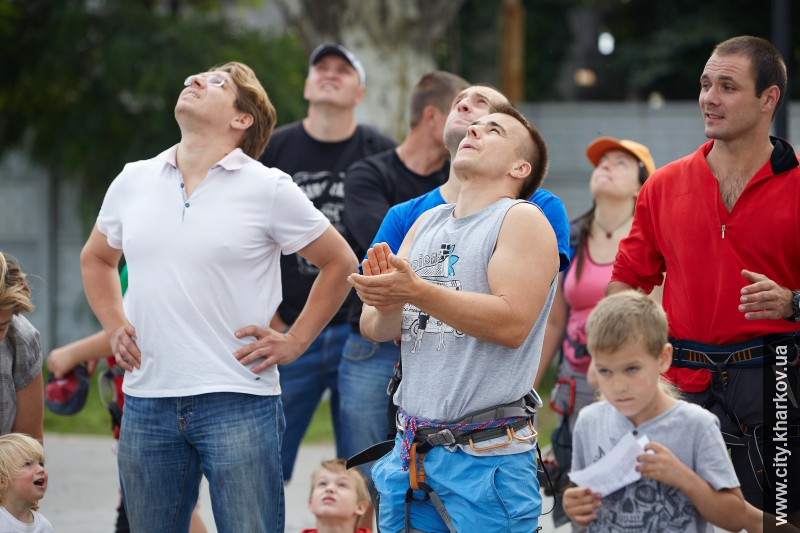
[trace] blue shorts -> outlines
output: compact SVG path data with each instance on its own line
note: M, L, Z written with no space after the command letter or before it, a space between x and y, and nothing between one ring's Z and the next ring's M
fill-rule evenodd
M460 450L452 452L442 447L435 447L425 455L424 466L427 476L427 484L439 495L459 532L480 531L529 533L536 530L542 505L538 478L535 447L524 453L498 456L472 456ZM373 465L372 475L375 486L380 494L379 519L380 530L385 533L397 533L405 530L405 496L409 486L409 471L403 471L400 456L401 436L397 436L393 450ZM411 506L411 524L413 528L430 533L445 533L449 531L431 501L414 501ZM426 493L416 490L415 499L422 500Z

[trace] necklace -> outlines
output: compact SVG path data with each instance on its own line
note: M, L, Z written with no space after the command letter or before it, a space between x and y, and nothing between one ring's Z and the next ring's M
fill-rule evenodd
M634 217L631 215L625 219L620 223L616 226L610 230L603 226L597 219L593 219L594 224L595 224L604 232L607 239L611 239L615 231L625 225L629 221Z

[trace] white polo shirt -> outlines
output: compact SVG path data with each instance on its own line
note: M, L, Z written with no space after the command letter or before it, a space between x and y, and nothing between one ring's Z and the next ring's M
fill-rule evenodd
M123 251L129 266L129 288L126 295L126 315L136 330L136 342L142 352L142 367L126 374L123 389L126 394L142 397L186 396L215 392L236 392L260 395L280 395L278 371L274 366L256 375L232 355L255 338L236 339L233 332L248 325L267 327L281 299L279 255L295 253L321 236L330 224L286 173L262 165L236 149L215 165L189 198L184 191L183 178L176 164L177 145L152 159L128 164L108 188L96 225L112 247Z

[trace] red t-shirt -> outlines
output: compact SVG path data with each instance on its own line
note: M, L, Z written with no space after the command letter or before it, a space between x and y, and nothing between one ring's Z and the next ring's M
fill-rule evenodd
M783 140L773 139L774 149L771 159L750 179L730 214L723 203L718 184L705 159L713 145L713 141L706 143L693 154L667 165L653 174L641 189L630 235L622 241L614 266L612 279L649 292L666 275L663 303L668 316L671 337L715 344L732 344L768 334L790 333L798 329L798 325L784 320L746 320L738 309L741 288L751 283L740 275L743 269L763 274L783 287L800 288L800 171L793 148ZM669 373L682 391L695 392L705 390L711 381L708 370L672 369Z

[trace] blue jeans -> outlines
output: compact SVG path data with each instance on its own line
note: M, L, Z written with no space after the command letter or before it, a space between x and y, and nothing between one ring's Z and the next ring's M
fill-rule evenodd
M118 460L120 476L131 531L187 533L197 500L200 481L203 474L208 480L214 518L219 533L251 531L282 533L284 529L284 496L280 463L280 446L285 425L279 396L261 396L223 392L184 397L154 398L126 397L120 437Z
M339 409L338 370L343 347L350 330L350 324L341 324L326 327L304 354L291 364L279 367L283 407L286 420L286 429L283 440L282 450L283 472L284 480L288 481L291 476L299 447L325 390L330 389L330 404L336 441L337 457L342 457L342 448Z
M351 333L345 345L339 371L340 417L344 440L343 457L347 458L378 442L385 441L389 432L389 423L388 410L391 399L386 393L387 386L392 376L394 367L400 357L400 348L391 343L375 343L367 340L357 333ZM370 463L361 468L368 476Z

